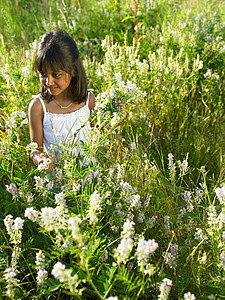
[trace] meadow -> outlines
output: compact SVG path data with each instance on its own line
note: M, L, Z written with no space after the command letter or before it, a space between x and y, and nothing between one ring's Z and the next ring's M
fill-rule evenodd
M0 299L106 299L110 300L133 299L225 299L225 140L224 135L225 125L225 3L221 0L103 0L99 1L87 0L14 0L6 1L0 0L0 162ZM27 113L29 102L40 90L37 74L33 71L32 63L37 43L43 33L62 27L76 40L88 78L89 86L97 98L92 135L89 142L83 145L85 156L72 157L69 147L63 147L63 154L48 179L41 168L37 169L30 158L30 151L36 147L30 143ZM126 105L127 117L120 125L114 128L120 117L120 111L114 109L114 103L119 99Z

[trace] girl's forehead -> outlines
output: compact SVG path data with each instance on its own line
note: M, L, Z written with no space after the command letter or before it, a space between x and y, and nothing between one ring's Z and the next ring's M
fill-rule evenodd
M48 64L43 64L41 68L41 71L47 73L53 73L57 72L62 71L57 65L53 66L55 65L51 65L47 63Z

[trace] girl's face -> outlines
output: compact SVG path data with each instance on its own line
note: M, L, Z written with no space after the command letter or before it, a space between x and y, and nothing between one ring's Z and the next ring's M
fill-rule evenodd
M59 96L67 95L67 90L71 82L72 76L64 71L60 70L56 71L54 71L48 67L46 67L46 72L40 72L39 75L40 82L48 91L51 95L55 96Z

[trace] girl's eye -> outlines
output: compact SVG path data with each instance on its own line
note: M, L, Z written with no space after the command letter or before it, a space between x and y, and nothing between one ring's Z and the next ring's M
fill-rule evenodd
M42 73L41 71L40 76L42 77L46 77L48 75L46 73Z
M61 74L59 73L55 73L54 72L53 77L57 78L60 77Z

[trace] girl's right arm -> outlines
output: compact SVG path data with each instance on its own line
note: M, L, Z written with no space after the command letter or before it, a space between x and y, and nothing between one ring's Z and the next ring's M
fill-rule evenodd
M29 107L28 114L29 119L30 137L32 143L37 143L38 147L37 149L31 151L31 157L33 161L37 166L41 163L43 163L43 162L46 157L46 156L43 151L43 120L44 114L42 106L38 98L31 100ZM47 173L53 170L53 163L55 156L51 156L51 163L49 164L49 168L44 171Z

